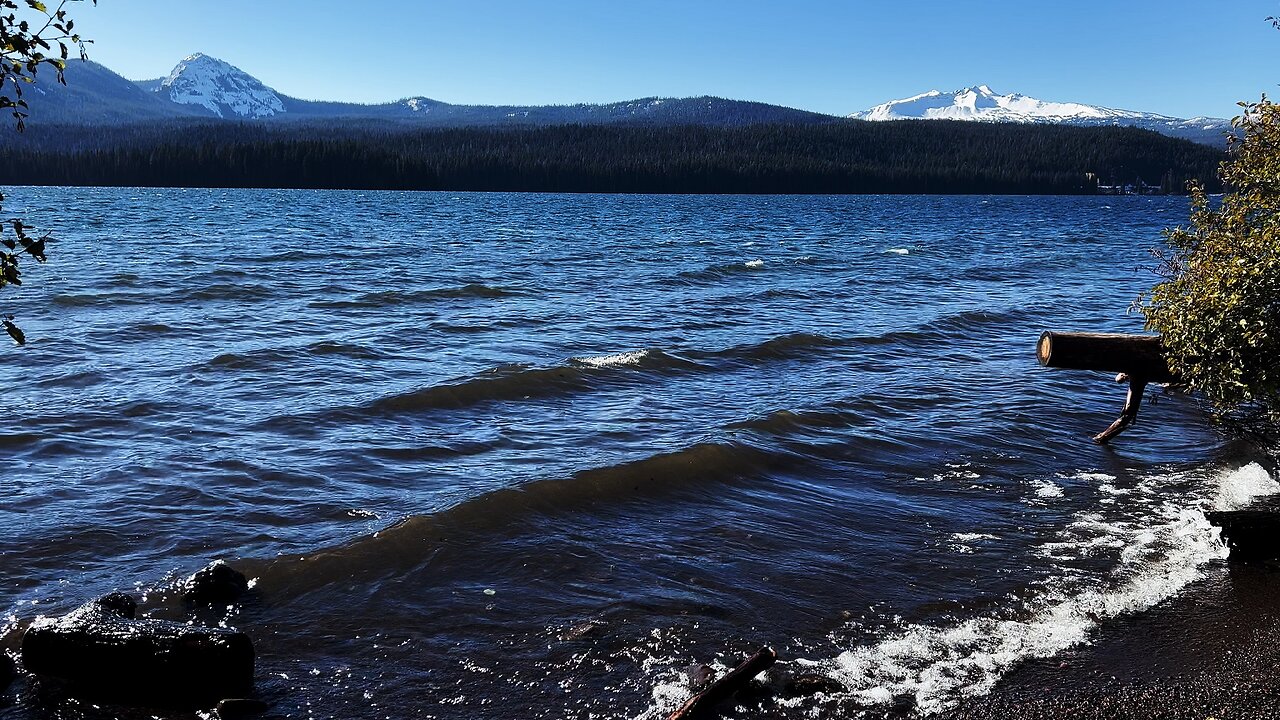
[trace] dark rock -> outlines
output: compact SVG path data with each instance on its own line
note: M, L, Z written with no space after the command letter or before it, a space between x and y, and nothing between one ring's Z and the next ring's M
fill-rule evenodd
M784 687L784 696L792 698L797 697L806 697L821 694L832 694L845 692L846 688L839 682L829 677L816 674L801 674L793 677L787 681Z
M16 676L16 670L13 662L8 653L0 652L0 692L3 692L12 683Z
M145 705L177 703L199 703L246 693L253 688L254 649L248 636L235 630L150 619L133 619L137 606L128 595L113 594L88 604L61 618L37 618L24 633L21 645L22 662L28 672L65 681L77 689L120 702Z
M217 717L221 720L236 720L261 714L269 709L269 704L260 700L245 698L230 698L221 700L217 705L216 710Z
M696 663L685 668L684 672L688 681L690 688L696 692L706 688L716 677L715 671L707 664Z
M1247 561L1268 560L1280 558L1280 511L1267 509L1245 509L1247 510L1207 512L1206 516L1210 523L1221 528L1223 538L1230 549L1230 561Z
M124 619L136 619L137 603L130 595L123 593L112 593L92 602L105 611Z
M226 605L234 602L248 590L249 585L246 577L221 561L216 561L186 579L183 585L183 599L189 603L199 605Z

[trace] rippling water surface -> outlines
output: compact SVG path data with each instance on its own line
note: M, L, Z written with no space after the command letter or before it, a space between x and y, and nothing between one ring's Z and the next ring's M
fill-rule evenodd
M727 664L764 643L784 659L765 679L779 696L796 673L823 674L844 689L815 697L763 699L742 717L844 717L893 705L932 712L985 689L1014 662L1079 643L1098 622L1171 596L1224 554L1201 511L1275 489L1268 474L1205 431L1196 408L1174 396L1160 401L1110 449L1087 440L1117 415L1124 391L1100 374L1038 369L1033 346L1042 329L1140 331L1141 319L1124 311L1152 276L1138 270L1162 228L1186 219L1186 201L1172 198L700 197L35 188L13 191L5 208L59 231L48 265L28 270L28 287L3 295L31 342L0 353L7 422L0 431L5 480L0 525L6 648L34 615L61 613L114 588L136 592L151 615L182 618L171 584L215 558L225 558L258 580L249 599L220 618L247 631L257 643L259 690L276 716L360 718L660 718L690 695L686 668L695 663ZM118 713L49 697L17 683L0 709L0 717Z

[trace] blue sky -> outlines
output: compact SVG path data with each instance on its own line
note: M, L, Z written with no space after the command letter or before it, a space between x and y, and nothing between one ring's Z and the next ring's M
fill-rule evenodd
M419 94L453 103L532 104L615 101L648 96L721 95L842 115L923 91L986 84L1001 92L1020 92L1047 100L1074 101L1182 116L1232 116L1236 101L1280 94L1280 34L1263 19L1280 11L1280 0L1073 0L1061 4L1032 0L934 1L700 0L386 0L358 3L329 0L100 0L98 7L73 6L79 30L95 40L90 57L135 80L163 76L183 57L197 51L225 59L285 94L303 98L382 102Z

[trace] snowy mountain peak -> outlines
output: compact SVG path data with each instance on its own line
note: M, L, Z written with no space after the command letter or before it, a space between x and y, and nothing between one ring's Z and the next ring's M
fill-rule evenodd
M1069 102L1044 101L1017 93L1001 94L984 84L949 92L933 90L906 98L887 102L865 111L850 114L849 118L871 121L943 119L973 121L1054 124L1085 126L1131 126L1220 146L1225 133L1231 130L1230 120L1201 117L1186 120L1153 113L1140 112Z
M197 52L179 62L167 78L161 82L156 92L176 103L202 106L218 117L257 118L268 117L285 112L285 106L279 95L252 76L222 60Z
M866 111L852 114L851 118L877 121L901 119L943 119L1030 123L1060 123L1083 122L1090 124L1139 119L1161 121L1175 120L1166 116L1100 107L1078 103L1044 101L1017 93L1001 94L984 84L965 88L948 93L935 90L908 98L884 103Z

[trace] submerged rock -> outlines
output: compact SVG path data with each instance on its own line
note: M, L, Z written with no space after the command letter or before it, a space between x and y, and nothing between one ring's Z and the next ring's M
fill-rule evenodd
M116 701L137 704L197 703L247 693L253 686L254 651L250 639L239 631L151 619L135 619L136 603L127 595L116 593L96 600L60 618L37 618L23 635L20 652L26 671L66 681L80 690L102 695Z
M818 674L808 673L794 676L787 680L783 692L783 696L791 698L798 697L806 697L821 694L834 694L846 692L846 688L833 678Z
M684 672L690 688L696 692L704 689L714 681L716 677L716 672L707 664L696 663L685 668Z
M183 582L183 599L189 603L199 605L225 605L234 602L249 589L249 583L245 576L220 560L198 571Z

